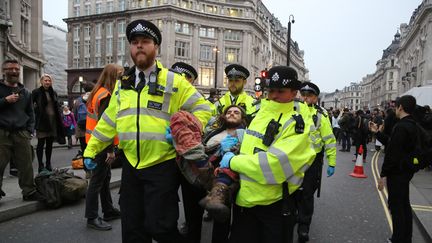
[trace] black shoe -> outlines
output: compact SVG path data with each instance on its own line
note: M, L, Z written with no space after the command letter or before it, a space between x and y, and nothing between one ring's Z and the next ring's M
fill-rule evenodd
M5 192L0 189L0 199L5 196L6 196Z
M45 198L42 194L37 191L34 192L28 195L23 196L23 200L26 201L41 201L45 200Z
M189 232L189 230L188 226L186 222L184 222L179 228L179 233L184 236L187 236Z
M49 165L48 162L45 167L45 169L49 170L47 171L52 171L52 167L50 163Z
M88 219L87 222L87 226L88 228L92 228L97 230L104 231L111 230L112 228L112 226L103 220L99 217L98 217L94 219Z
M118 219L121 217L121 213L119 209L115 208L113 208L110 212L104 213L103 220L105 221L109 221L113 220Z
M13 176L17 177L18 175L18 170L15 168L11 168L9 172L10 175Z
M298 241L301 243L309 241L309 236L307 232L298 232Z

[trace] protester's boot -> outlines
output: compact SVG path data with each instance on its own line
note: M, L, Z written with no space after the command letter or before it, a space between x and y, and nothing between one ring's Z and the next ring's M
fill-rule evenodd
M218 182L214 184L214 185L209 194L198 203L207 210L217 222L224 222L228 220L230 216L230 207L228 207L230 200L229 201L230 193L230 188L226 185L222 183Z
M45 167L48 171L52 171L52 169L51 162L46 161L48 162L46 162L46 167Z

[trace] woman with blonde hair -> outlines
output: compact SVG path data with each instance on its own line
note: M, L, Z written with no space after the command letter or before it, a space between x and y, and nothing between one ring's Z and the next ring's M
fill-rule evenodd
M64 144L65 142L65 137L60 107L57 94L52 87L53 79L49 74L43 74L40 79L41 86L32 91L32 97L35 115L35 124L36 136L38 140L36 151L39 166L38 171L42 171L43 169L52 170L51 161L52 145L56 137L58 142ZM43 156L44 146L45 148L45 156L46 164L43 163Z
M119 141L115 139L112 145L105 149L95 157L93 167L85 166L92 171L92 174L86 196L86 205L85 216L87 219L87 227L99 230L110 230L111 226L107 221L120 218L120 211L113 206L109 185L111 177L111 163L115 160L114 147ZM90 140L91 132L96 126L97 122L101 117L104 111L108 106L112 91L113 91L117 80L124 71L121 66L114 64L107 64L101 74L96 84L88 98L87 105L86 132L86 142ZM98 216L98 195L100 195L101 206L103 214L103 219Z

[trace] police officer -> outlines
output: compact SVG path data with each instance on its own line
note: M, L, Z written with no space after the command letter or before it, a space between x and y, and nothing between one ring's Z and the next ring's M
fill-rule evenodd
M92 159L112 142L113 137L118 134L119 142L119 148L124 151L126 161L123 165L120 201L122 228L122 242L152 242L152 238L159 242L182 242L183 240L177 230L179 174L176 167L174 147L166 139L165 134L166 128L169 124L171 115L180 110L186 110L194 114L204 127L212 113L208 103L184 77L168 70L160 62L155 60L162 38L160 31L155 25L148 21L139 19L129 23L126 29L127 38L130 44L130 53L135 65L125 73L115 87L109 104L91 135L90 139L84 154L86 167L90 169L97 167Z
M171 70L173 71L184 75L187 81L188 81L193 85L198 76L198 74L194 67L190 65L183 62L176 62L176 63L172 65Z
M222 114L225 109L229 106L234 104L239 106L245 109L247 115L250 115L256 111L256 107L254 105L253 107L254 99L244 92L244 87L250 74L248 70L244 67L238 64L230 64L225 69L225 73L228 79L228 86L229 92L225 93L215 104L218 114Z
M305 242L309 240L309 228L311 223L314 207L314 195L316 190L320 187L324 152L324 150L328 161L327 174L328 178L334 174L336 162L336 141L328 116L327 111L323 108L317 105L318 99L320 92L318 86L310 82L304 82L300 90L300 93L303 100L308 106L314 122L315 129L312 133L316 155L315 159L311 167L307 170L302 184L301 191L297 198L298 200L298 237L300 242Z
M230 242L271 243L293 242L293 230L296 218L295 195L303 180L303 174L310 166L315 156L315 152L311 144L310 131L313 122L307 106L300 102L294 100L301 84L297 77L297 73L293 68L285 66L277 66L269 69L269 77L267 81L268 91L268 100L262 100L261 107L249 127L245 132L239 155L235 156L230 152L226 152L219 166L228 168L240 174L240 188L236 197L236 203L237 207L234 211Z

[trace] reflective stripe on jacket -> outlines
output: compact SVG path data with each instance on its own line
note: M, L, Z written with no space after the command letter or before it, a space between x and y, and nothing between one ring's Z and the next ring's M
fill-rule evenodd
M85 135L86 143L88 143L90 139L92 133L98 122L100 114L99 110L100 106L100 102L104 99L111 96L110 92L105 88L104 87L100 87L96 92L94 95L92 100L87 108L86 125L86 130ZM119 141L117 136L116 136L113 143L114 145L118 145Z
M314 148L317 154L321 151L324 147L329 166L336 166L336 139L333 133L332 127L328 118L328 115L324 108L316 108L316 106L309 107L311 115L316 117L315 131L312 131L313 136L316 140L314 144ZM317 110L320 109L320 111Z
M255 101L251 96L247 95L244 91L238 95L235 99L235 104L243 107L246 111L247 115L251 114L256 111L256 108L257 107L253 106L254 100ZM226 92L214 105L216 106L216 114L220 114L229 106L233 104L231 97L230 92Z
M180 110L185 110L190 112L199 120L204 128L213 112L208 101L203 98L195 88L180 75L172 72L165 68L157 61L157 94L149 94L149 88L147 84L139 93L135 88L135 66L116 85L108 107L105 111L93 132L90 140L83 156L92 158L106 147L111 139L117 134L119 138L119 148L123 150L129 162L133 166L138 169L146 168L170 159L175 158L175 151L173 146L166 141L165 134L165 130L170 121L171 115Z
M241 147L240 155L233 157L230 162L230 168L240 174L240 188L236 200L236 204L245 207L252 207L258 205L268 205L273 203L282 199L282 182L287 181L290 194L297 190L303 181L304 173L311 165L314 159L316 154L314 150L310 136L310 129L313 123L308 107L302 103L295 101L287 103L279 103L272 101L262 100L261 108L245 133ZM273 118L276 122L279 118L281 126L272 144L268 147L263 144L262 139L269 123ZM295 131L295 121L292 116L295 114L300 114L305 122L304 133L298 134Z

